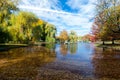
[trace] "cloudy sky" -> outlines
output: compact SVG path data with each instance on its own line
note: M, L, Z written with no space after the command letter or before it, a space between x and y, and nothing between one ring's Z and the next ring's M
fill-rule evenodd
M93 21L92 20L94 16L94 7L95 9L94 4L95 0L22 0L18 7L22 10L29 11L34 13L40 18L53 24L57 27L57 34L58 34L64 29L66 29L69 33L72 30L76 31L78 35L83 35L88 34L90 33L90 29L92 25Z

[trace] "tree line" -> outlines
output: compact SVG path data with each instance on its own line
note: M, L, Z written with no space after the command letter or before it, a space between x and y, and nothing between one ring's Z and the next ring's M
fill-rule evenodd
M102 40L103 42L104 45L104 41L112 41L112 44L114 44L114 40L119 40L120 38L120 0L97 0L96 5L96 14L92 28L92 33L94 36L95 40Z
M19 2L15 0L0 0L0 43L26 43L39 41L48 42L55 42L55 35L56 31L57 31L55 26L54 25L40 19L34 14L33 13L19 10L20 9L16 6Z
M74 43L76 43L77 42L79 38L76 32L72 30L72 32L71 30L69 34L66 30L62 30L64 31L61 31L59 36L56 37L57 40L61 43L69 42Z
M60 35L56 37L57 41L59 41L61 43L70 42L71 43L75 43L79 41L80 42L95 42L95 36L90 34L87 34L82 36L78 36L76 32L72 30L71 30L69 34L66 30L62 30L60 33Z

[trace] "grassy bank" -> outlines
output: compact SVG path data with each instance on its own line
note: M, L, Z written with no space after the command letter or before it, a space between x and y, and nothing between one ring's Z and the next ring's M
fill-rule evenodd
M96 42L95 45L97 47L105 48L109 48L117 50L120 50L120 43L119 42L115 42L115 44L113 44L109 41L106 41L104 45L103 46L102 42Z
M0 51L5 51L10 49L22 47L33 46L42 46L46 44L52 44L48 42L37 42L35 43L23 44L16 44L12 43L14 44L8 43L6 43L0 44Z
M6 44L0 44L0 51L3 51L8 50L13 48L26 47L29 45L27 44L10 44L4 43Z

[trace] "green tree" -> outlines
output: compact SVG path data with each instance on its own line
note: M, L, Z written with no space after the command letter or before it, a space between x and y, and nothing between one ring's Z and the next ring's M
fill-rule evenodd
M70 42L74 42L72 43L77 42L78 38L76 32L75 31L71 31L69 35L69 38Z
M44 21L44 22L41 27L41 39L42 41L51 42L55 42L56 38L55 40L56 29L57 28L53 25Z
M119 23L120 15L119 17L120 13L119 15L120 9L120 5L119 0L97 0L96 9L96 16L98 20L102 27L103 27L104 24L106 24L106 22L110 25L106 27L109 27L110 30L115 33L120 33L120 25L119 27L120 21Z
M11 41L13 42L28 43L32 41L39 41L41 40L49 42L55 42L56 27L53 25L44 21L39 19L37 16L32 13L23 11L18 11L18 10L17 6L16 8L17 0L0 0L0 42L2 43Z
M11 14L12 14L19 9L16 7L17 1L15 3L15 0L0 0L0 42L6 42L12 39L11 38L11 37L8 30L8 26L10 26L10 18Z
M44 22L44 21L39 19L36 23L33 23L34 28L33 29L33 41L40 41L42 36L42 29Z
M17 2L16 4L16 0L0 0L0 23L4 23L3 24L4 27L4 24L7 24L9 20L10 16L14 11L18 10L18 8L16 6Z
M11 35L10 35L8 30L1 27L0 28L0 43L4 43L9 41L10 39L11 41Z
M54 25L47 23L45 29L46 38L46 42L55 42L55 39L56 29Z
M120 31L120 13L119 15L120 11L120 5L119 0L97 0L96 11L97 14L92 28L92 32L96 37L97 39L101 39L103 42L104 45L104 41L109 40L113 41L112 42L112 44L114 44L114 40L119 39L120 35L119 37Z
M17 16L15 17L17 17L16 20L16 25L14 26L19 27L20 27L20 32L22 33L19 33L24 35L24 38L27 43L28 42L32 40L33 34L32 32L34 31L32 31L34 27L33 23L36 23L38 20L38 18L33 14L29 12L19 12Z

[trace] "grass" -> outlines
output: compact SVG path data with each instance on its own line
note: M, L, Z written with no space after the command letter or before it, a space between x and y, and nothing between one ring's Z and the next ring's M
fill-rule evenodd
M20 44L8 43L4 43L0 44L0 51L4 51L14 48L25 47L30 46L34 46L32 45L36 46L46 44L48 44L48 42L37 42L39 43L34 43L24 44Z
M102 42L97 42L96 41L95 46L105 48L109 48L120 49L120 42L115 42L115 44L112 44L112 42L108 41L107 40L103 46Z
M0 51L3 51L8 50L13 48L26 47L29 45L27 44L13 44L3 43L5 44L0 44Z

